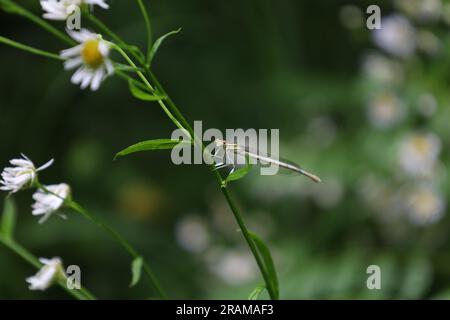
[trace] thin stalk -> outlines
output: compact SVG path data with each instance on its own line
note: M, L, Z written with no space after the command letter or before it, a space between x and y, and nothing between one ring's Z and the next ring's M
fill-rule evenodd
M66 199L51 191L47 187L43 185L37 180L34 185L39 189L47 193L59 198L64 201L65 205L80 214L89 221L93 222L96 225L104 231L116 241L129 253L132 258L143 258L139 253L127 240L111 227L105 223L79 204L71 199ZM145 260L143 260L143 267L144 271L148 277L152 285L162 299L167 299L166 295L159 284L151 269Z
M42 265L36 257L21 246L12 239L7 239L1 236L0 237L0 242L23 259L36 268L40 269ZM68 288L65 281L62 280L58 282L58 285L75 298L79 300L94 300L96 299L88 290L83 287L77 290L73 290Z
M211 171L213 174L236 220L249 247L256 261L264 280L271 299L276 299L276 295L271 284L269 276L264 266L263 261L252 239L246 226L241 213L237 206L232 199L228 190L223 184L223 180L219 172L215 170L214 166L210 166ZM164 89L156 77L148 67L148 73L157 90L167 97L166 100L172 111L180 120L197 143L199 143L198 141L192 128L176 106L173 101ZM203 151L205 147L202 142L199 142Z
M160 100L156 100L166 114L178 128L182 130L187 130L184 127L170 111L165 104L163 99L158 99ZM137 69L137 67L135 63L134 62L121 47L111 42L111 46L117 51L118 51L131 67ZM141 71L135 71L138 76L142 81L150 90L151 91L155 91L153 87Z
M116 231L80 205L72 200L66 200L66 205L75 211L79 213L88 220L92 222L102 229L125 249L133 259L142 257L136 249L122 236ZM162 299L168 298L159 284L153 272L147 263L148 262L143 261L143 269L150 281L155 290Z
M237 222L248 245L256 261L264 280L271 299L276 299L276 295L271 284L269 276L265 268L262 260L245 224L240 211L232 199L228 190L224 186L222 177L214 168L214 166L210 166L211 171L212 171L227 202ZM181 113L157 79L147 66L143 66L147 69L149 75L157 90L165 96L168 97L164 100L158 100L158 102L163 109L176 126L180 128L184 128L190 135L198 146L199 145L204 151L204 145L195 134L195 132ZM120 47L115 46L125 59L132 67L136 68L135 64ZM139 71L136 72L143 82L153 91L154 89L145 76ZM166 100L172 112L168 108L165 103ZM175 113L177 118L173 117Z
M214 170L214 166L210 166L211 171L213 174L237 222L248 245L256 261L264 280L271 299L276 299L276 295L270 281L270 278L264 266L263 261L251 237L248 229L245 224L241 213L237 206L234 202L229 193L228 189L224 186L222 177L218 171ZM204 150L205 146L196 136L192 128L176 106L173 101L164 89L156 77L148 67L147 69L148 73L157 90L168 98L166 100L172 111L178 118L197 144ZM159 101L167 108L162 100Z
M113 32L100 20L90 13L88 8L84 9L86 10L83 10L84 13L91 22L96 26L106 35L110 37L113 41L122 46L127 46L127 44L118 36Z
M148 87L146 86L141 82L130 76L125 72L116 69L115 71L114 71L116 75L128 82L131 82L137 86L144 90L148 90Z
M149 62L150 54L152 47L152 30L150 18L148 14L147 10L142 0L137 0L137 1L145 23L147 35L147 48L146 63L148 64Z
M167 94L162 86L143 59L135 52L118 36L92 15L88 12L88 18L104 32L114 40L118 45L112 44L115 48L133 68L137 68L137 66L120 46L122 46L133 55L133 57L147 69L147 73L149 77L155 85L158 91L166 97L165 100L159 99L158 103L174 124L180 129L187 130L196 143L202 146L204 150L204 145L197 138L194 131L175 104ZM269 279L261 258L250 235L239 210L230 196L229 192L223 184L223 180L220 174L216 170L212 170L222 192L238 224L249 247L253 254L268 289L270 297L275 300L276 296L272 289ZM38 24L48 31L65 41L72 44L75 42L63 34L58 35L59 31L46 23L41 19L26 11L21 14ZM154 92L154 88L141 71L136 71L137 75L150 90ZM0 0L0 3L13 3L9 0ZM210 169L215 169L211 165ZM15 3L14 6L19 7ZM165 102L167 100L167 106Z
M59 60L64 60L57 54L42 50L23 44L4 37L0 35L0 43L2 43L13 47L30 53L49 58Z
M276 293L275 293L268 274L261 257L252 238L251 237L248 229L246 226L241 213L237 206L232 199L228 190L226 187L221 187L222 194L223 194L237 222L248 245L257 263L259 269L262 275L268 291L270 298L273 300L277 299ZM217 181L221 184L220 180Z
M124 41L115 33L110 29L99 19L93 15L86 9L84 12L88 19L107 36L113 40L115 44L116 44L125 50L133 56L141 64L145 65L145 59L142 54L137 47L131 46ZM142 56L141 56L135 52L139 52Z
M7 12L13 13L24 17L41 27L45 30L49 32L58 38L71 45L75 45L77 43L64 33L60 31L47 22L26 9L25 8L10 0L0 0L0 6Z

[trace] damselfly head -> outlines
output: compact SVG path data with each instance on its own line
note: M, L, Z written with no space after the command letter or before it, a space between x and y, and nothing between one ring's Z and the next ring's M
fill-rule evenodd
M215 139L215 141L214 142L217 147L223 147L226 143L224 140L220 139Z

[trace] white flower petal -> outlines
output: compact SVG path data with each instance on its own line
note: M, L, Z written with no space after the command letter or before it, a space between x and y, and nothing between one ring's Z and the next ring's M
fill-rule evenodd
M80 43L82 43L88 40L95 39L97 38L97 35L85 29L81 29L80 31L71 30L67 29L67 33L76 41Z
M64 275L61 258L48 259L40 258L39 260L43 265L41 268L34 276L26 278L26 282L30 284L29 289L32 290L45 290L51 286L55 282L59 279L61 275Z
M46 186L44 190L40 189L33 194L33 198L36 202L32 204L32 215L44 215L39 221L39 223L43 223L54 213L61 208L64 203L65 199L70 196L70 187L66 184L62 183L62 184Z
M95 73L92 79L91 84L91 90L94 91L98 90L98 88L99 88L104 76L104 72L103 68L99 68Z
M64 62L64 69L67 70L73 69L77 67L78 67L83 64L83 60L79 57L77 58L71 59Z
M81 44L74 47L61 51L60 56L63 58L71 57L75 56L79 56L83 47Z
M43 170L49 167L52 163L52 161L47 162L46 164L42 166L38 169L36 169L32 161L23 154L24 159L14 159L10 160L10 164L14 166L5 168L1 174L2 180L0 180L0 190L6 191L10 191L10 193L14 193L22 189L24 189L30 186L35 182L37 175L37 171Z
M107 76L108 76L114 73L114 68L112 63L109 59L105 59L105 65L107 72Z
M87 71L80 85L81 89L84 89L88 87L93 77L94 73L91 71Z
M80 67L73 75L71 78L71 82L74 84L79 84L82 80L84 77L86 72L84 67Z
M109 7L109 5L104 1L106 0L85 0L86 2L87 3L91 5L97 5L103 8L104 9L108 9Z
M108 44L104 41L100 41L98 47L99 50L103 57L105 57L109 56L109 53L110 49Z
M41 171L49 167L54 163L54 159L49 160L47 163L46 163L38 168L36 171Z

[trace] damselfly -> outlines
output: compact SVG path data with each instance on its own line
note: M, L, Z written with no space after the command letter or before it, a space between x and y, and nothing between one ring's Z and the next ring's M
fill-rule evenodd
M303 175L309 178L315 182L321 182L321 179L317 176L304 170L298 165L289 161L276 159L275 158L261 152L253 151L248 148L238 144L234 144L220 139L215 139L216 151L213 156L214 158L218 158L221 150L223 151L225 157L221 156L220 161L215 165L217 169L223 168L228 166L232 166L231 173L236 169L236 164L246 164L247 158L251 158L255 161L263 165L275 165ZM239 156L243 157L244 161L236 161L238 155Z

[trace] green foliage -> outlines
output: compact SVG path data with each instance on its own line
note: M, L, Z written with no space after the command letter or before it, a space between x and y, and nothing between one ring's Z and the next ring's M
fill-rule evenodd
M243 178L251 171L252 167L248 156L246 156L246 164L242 167L237 169L228 175L225 180L223 186L225 186L230 182L239 180Z
M13 201L10 197L6 197L4 203L3 211L2 214L0 222L0 234L7 239L12 239L13 237L16 221L16 209Z
M150 65L151 65L152 62L154 57L156 54L160 46L165 39L170 36L176 34L181 31L181 28L178 29L170 32L169 32L160 37L155 41L150 50L147 59L147 64Z
M259 296L266 287L264 286L266 285L259 285L251 292L248 298L248 300L258 300Z
M143 258L141 257L136 257L132 262L131 268L132 278L130 285L130 287L132 287L136 285L139 281L141 276L143 264Z
M264 267L269 277L270 283L271 288L277 300L279 297L279 290L278 279L276 271L272 257L270 252L268 248L262 240L254 232L248 231L257 248L259 253L263 259L264 263Z
M151 92L143 88L142 85L137 85L136 82L130 80L129 83L129 87L130 91L134 97L140 100L147 101L156 101L161 100L167 98L154 92Z
M280 128L281 153L325 178L322 185L313 186L303 179L291 176L264 177L236 172L227 178L238 197L247 223L271 241L283 263L283 271L278 274L282 297L292 299L383 299L450 298L450 243L446 241L450 224L448 209L428 224L416 226L402 209L415 209L409 190L418 183L432 184L441 194L440 200L449 208L450 188L448 173L450 134L450 93L448 89L450 46L447 14L425 21L414 13L401 10L388 0L381 4L384 18L399 13L413 24L417 50L412 56L399 58L377 47L364 23L347 29L343 5L337 1L327 3L326 11L321 1L263 1L250 4L234 0L228 3L217 1L204 6L202 2L179 2L151 1L151 11L159 16L154 22L154 30L166 30L167 26L184 25L182 39L160 51L153 45L152 70L191 123L193 119L204 121L206 127ZM69 83L70 73L62 70L61 63L24 54L18 66L14 49L1 50L1 88L8 88L0 97L0 123L4 133L1 155L1 165L22 149L33 158L51 155L60 160L53 173L73 184L75 194L94 207L108 212L108 220L131 236L145 257L151 257L157 247L159 258L152 262L173 297L232 299L254 293L256 274L237 285L221 280L221 276L213 273L209 253L231 245L230 239L221 235L234 234L234 225L216 221L226 205L215 198L213 185L205 170L194 167L180 173L162 161L155 161L149 171L147 161L122 162L119 169L107 160L119 146L146 136L168 137L168 124L154 105L134 111L121 79L112 76L96 94L79 91ZM79 252L94 264L105 258L99 252L110 252L111 244L75 219L67 223L52 222L42 227L35 227L35 221L29 212L30 199L25 192L14 199L23 211L23 240L42 252L60 253L70 261L76 261ZM43 16L38 1L14 1L31 11L8 7L23 17L3 15L0 22L2 36L55 52L71 47L39 29L36 22L51 31L50 26L30 15ZM439 137L441 152L435 156L438 165L427 179L405 178L399 163L399 150L405 136L414 131L430 132ZM113 29L128 42L144 47L144 26L126 1L114 1L110 10L94 10L103 21ZM199 209L209 238L206 251L193 256L174 243L173 229L189 211ZM22 266L17 261L0 262L2 269L0 295L9 298L37 298L24 288L17 294L17 282L7 278ZM121 44L94 24L91 30L120 45L136 61L137 68L117 65L116 71L133 72L143 70L148 58L135 46ZM400 107L403 120L387 127L374 127L372 110L381 104L382 117L387 117ZM368 290L366 269L369 264L380 265L382 272L382 290ZM119 285L103 291L102 280L91 279L92 290L103 292L105 298L131 298ZM149 90L136 76L137 99L154 102L162 92ZM430 34L440 49L432 54L422 51L424 42L429 44ZM93 143L96 152L85 152L77 159L71 151ZM140 298L150 292L143 285L130 292ZM67 251L60 239L79 239ZM117 269L105 270L105 278L117 277ZM108 256L112 263L120 265L122 255ZM381 59L371 63L365 57L372 54ZM355 3L353 10L360 8L363 18L365 6ZM64 34L62 23L50 23ZM5 10L10 0L0 0ZM130 202L135 210L123 210ZM154 81L148 73L144 73L153 86ZM402 194L412 201L403 202ZM267 293L261 289L259 299ZM27 16L35 22L27 24Z
M149 140L137 143L126 148L115 155L114 159L120 157L138 152L157 150L164 150L171 149L178 145L183 144L190 144L190 143L183 141L167 139L157 139L155 140Z

